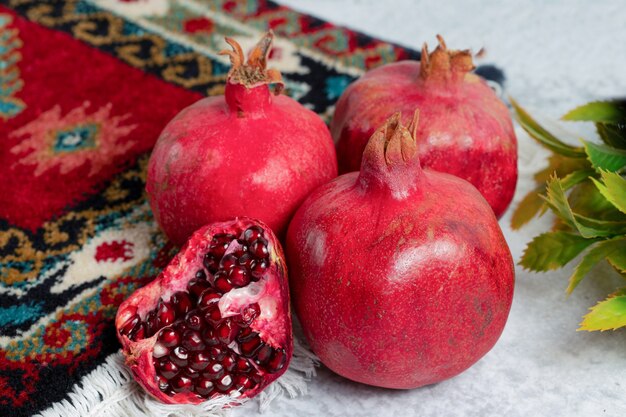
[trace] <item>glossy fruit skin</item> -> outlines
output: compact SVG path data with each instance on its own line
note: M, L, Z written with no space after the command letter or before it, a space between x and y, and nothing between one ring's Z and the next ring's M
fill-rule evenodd
M223 233L231 233L235 230L242 230L255 225L263 228L270 247L270 265L261 281L261 290L250 293L240 292L236 295L231 291L223 295L219 305L222 317L231 316L236 309L252 297L261 305L261 313L251 325L250 329L258 333L261 339L269 345L285 349L286 362L279 372L263 374L262 379L254 389L244 392L238 399L253 398L286 371L293 352L293 342L289 292L283 251L276 237L265 223L243 217L228 221L211 224L196 231L167 266L154 281L132 293L119 307L115 322L118 336L128 365L136 381L152 396L162 402L167 404L200 403L208 400L200 398L192 392L185 392L169 395L159 389L153 356L153 352L158 336L158 332L151 337L135 341L129 338L120 331L131 316L138 315L143 321L149 312L156 307L160 299L169 300L172 295L180 291L186 291L187 284L196 277L197 270L202 267L202 256L210 243L212 235Z
M311 347L325 365L340 375L355 381L386 388L407 389L435 383L454 376L471 366L491 349L501 334L511 306L514 283L514 269L511 255L493 212L479 193L471 184L450 175L420 168L416 157L405 163L391 144L383 158L382 146L369 156L367 147L361 171L342 175L312 193L295 215L289 227L286 246L294 308Z
M284 95L273 96L266 81L246 85L230 76L225 88L225 95L205 98L181 111L165 128L155 146L149 162L146 187L151 207L158 223L169 238L179 246L195 230L205 224L238 216L246 216L259 219L268 224L279 236L284 235L290 218L304 199L313 189L337 176L336 154L329 130L321 118L294 100Z
M331 125L331 132L336 143L340 174L359 170L362 154L368 140L376 128L395 112L404 114L406 123L415 109L419 107L423 120L429 120L418 127L419 156L423 166L460 177L472 183L489 203L498 218L502 215L512 200L517 180L517 142L510 115L506 107L481 77L467 71L473 67L470 56L469 66L457 70L437 67L441 55L433 58L432 53L429 65L434 68L425 76L422 70L422 64L417 61L403 61L385 65L370 71L349 86L339 99ZM452 52L438 48L433 54L441 52L447 54ZM429 53L424 50L421 56L425 56Z

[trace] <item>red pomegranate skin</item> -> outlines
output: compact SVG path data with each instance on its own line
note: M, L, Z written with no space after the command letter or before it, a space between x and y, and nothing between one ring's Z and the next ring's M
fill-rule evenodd
M372 137L365 151L361 171L342 175L313 192L298 210L289 227L286 246L293 304L309 344L324 364L337 373L354 381L385 388L408 389L435 383L457 375L475 363L493 347L502 332L511 306L514 283L514 269L511 255L493 212L485 200L471 184L459 178L420 167L414 140L396 115Z
M313 189L337 176L336 154L329 130L321 118L288 96L271 94L268 83L277 81L267 76L263 61L261 81L244 79L235 71L229 75L224 96L207 97L181 111L165 128L155 146L149 162L146 187L151 207L160 227L173 242L180 245L198 228L208 223L238 216L246 216L259 219L268 224L279 236L284 235L290 218L304 199ZM234 64L232 69L249 68L250 64ZM269 53L269 45L264 37L263 49L263 54Z
M340 174L359 170L363 151L374 130L396 111L406 115L404 122L408 123L415 109L419 107L423 120L429 121L418 126L419 154L422 166L457 176L471 182L489 203L498 218L503 214L513 198L517 179L517 143L510 115L507 108L480 76L469 72L473 67L472 58L468 51L448 51L440 38L441 45L429 55L425 46L422 52L423 61L403 61L385 65L370 71L349 86L339 99L331 125L331 132L336 143Z
M188 291L187 286L196 276L196 272L203 269L203 256L210 244L212 236L222 233L238 233L253 225L264 228L269 250L269 267L258 282L253 282L247 287L236 288L221 295L218 305L223 319L231 318L237 315L242 307L254 303L260 305L261 314L253 320L250 329L258 333L265 345L284 349L286 360L278 371L269 373L260 371L262 378L258 384L250 389L245 390L236 398L240 400L253 397L278 378L287 370L293 351L292 327L288 286L283 252L280 243L266 224L246 217L208 225L196 231L167 266L154 281L132 293L119 307L115 322L118 336L128 365L135 379L151 396L166 404L202 403L224 395L219 393L213 395L209 398L202 398L192 391L180 392L173 395L168 394L159 389L153 354L159 335L159 329L173 328L184 319L177 316L173 324L161 327L153 334L135 338L124 332L124 328L131 319L138 316L141 323L146 323L148 314L158 306L160 299L170 303L174 294Z

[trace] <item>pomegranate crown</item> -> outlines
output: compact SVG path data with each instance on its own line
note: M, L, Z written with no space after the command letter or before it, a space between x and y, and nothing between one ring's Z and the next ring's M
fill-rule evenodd
M232 50L224 50L219 53L221 55L229 55L231 63L231 68L228 73L228 82L235 84L241 84L248 88L255 87L259 85L271 84L275 84L275 94L279 94L284 87L284 82L279 71L271 68L267 70L267 61L271 49L274 36L273 31L269 30L260 40L255 46L249 54L246 63L243 51L239 43L230 37L225 37L225 41L231 46Z
M462 79L466 73L472 71L475 67L473 63L472 55L469 50L448 50L445 41L441 35L437 35L439 44L433 52L429 53L427 44L424 43L421 53L420 78L424 80L438 80L442 81Z
M414 113L411 121L406 128L402 123L401 112L394 113L371 137L364 151L364 155L374 156L379 158L384 157L385 164L389 167L414 160L417 151L416 138L417 128L419 121L419 109L416 109Z

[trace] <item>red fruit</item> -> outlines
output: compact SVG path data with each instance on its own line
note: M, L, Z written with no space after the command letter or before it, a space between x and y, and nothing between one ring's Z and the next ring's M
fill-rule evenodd
M272 96L269 86L270 82L282 87L283 83L279 71L265 68L274 35L269 31L250 53L246 64L241 48L233 39L225 38L235 51L224 51L230 56L232 65L225 88L225 95L205 98L183 110L166 126L155 146L149 162L146 187L152 209L159 225L173 242L180 245L198 228L208 223L243 215L262 220L280 235L284 235L290 218L307 195L318 186L337 176L337 164L334 146L329 130L321 118L292 99L283 95ZM254 242L257 231L251 231L242 241ZM215 265L214 260L208 259L208 264Z
M493 212L478 191L466 181L453 176L421 168L412 134L400 123L400 115L396 114L372 136L365 151L361 171L343 175L316 190L299 209L290 225L287 236L287 251L290 269L290 283L296 312L312 349L329 368L350 379L372 385L393 388L412 388L434 383L458 374L480 359L496 342L505 324L511 305L514 281L514 270L511 255ZM415 135L416 116L409 129ZM268 362L280 364L281 357L275 357ZM250 349L243 342L244 354Z
M253 397L281 375L288 366L277 367L273 358L278 351L284 353L287 365L293 351L289 298L283 254L277 239L266 224L247 218L240 218L236 220L209 225L195 232L180 252L153 282L133 293L119 308L116 319L116 328L127 361L137 381L154 397L166 403L197 403L226 395L241 398ZM204 267L207 252L219 261L242 248L236 239L244 239L245 233L256 234L255 241L264 239L267 256L262 259L267 265L257 280L221 293L216 291L212 276ZM235 390L231 390L234 381L258 378L261 374L260 383L242 385ZM146 320L152 320L155 328L151 336L142 330L147 327ZM237 258L233 268L245 268ZM254 256L249 249L240 256ZM228 284L228 275L224 273L224 280ZM255 354L263 349L261 357ZM224 272L220 268L216 274Z
M348 87L337 103L334 117L331 124L331 132L337 144L337 151L341 173L359 170L364 149L374 130L396 111L405 114L404 122L408 123L416 108L420 109L422 119L428 122L419 126L417 135L419 156L422 166L455 175L472 183L482 194L492 207L497 217L501 216L512 200L517 180L517 142L508 110L482 78L470 72L474 67L469 51L448 51L442 38L438 36L440 44L430 55L425 44L422 51L422 61L403 61L382 66L369 72Z

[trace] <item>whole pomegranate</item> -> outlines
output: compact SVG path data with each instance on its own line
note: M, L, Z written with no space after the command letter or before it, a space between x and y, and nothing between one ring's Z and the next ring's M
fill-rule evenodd
M474 67L470 51L449 51L439 35L439 45L430 55L425 44L422 50L422 61L403 61L382 66L369 72L348 87L338 101L330 129L336 142L340 173L356 171L360 168L363 151L374 130L395 112L401 112L407 116L404 121L408 123L408 117L418 107L427 122L418 127L419 152L422 165L441 172L449 173L469 181L480 191L499 218L512 201L517 179L517 142L508 110L482 78L470 72Z
M274 36L269 31L251 52L246 63L241 48L234 40L226 38L234 50L222 52L230 55L232 67L228 75L224 96L204 98L182 111L167 125L156 143L149 162L146 187L151 207L159 225L174 243L180 245L198 228L210 222L223 220L237 216L247 216L265 221L278 235L283 235L291 217L303 200L313 189L337 176L336 156L331 136L324 122L314 113L287 96L272 96L268 84L282 85L281 75L276 70L266 69L266 62Z
M355 381L382 387L405 389L431 384L456 375L472 365L491 349L501 334L511 306L514 282L514 270L511 255L493 212L478 191L468 182L453 176L421 168L414 138L417 122L417 115L407 130L401 123L400 115L396 114L374 133L364 152L361 171L345 174L314 191L298 210L289 227L286 246L290 272L290 285L295 309L311 347L325 365L339 374Z
M119 308L115 323L127 362L136 380L153 396L164 403L197 403L226 396L233 398L251 398L286 371L292 352L292 330L286 272L281 247L271 230L263 223L245 217L227 222L211 224L196 231L179 253L153 282L134 292Z

